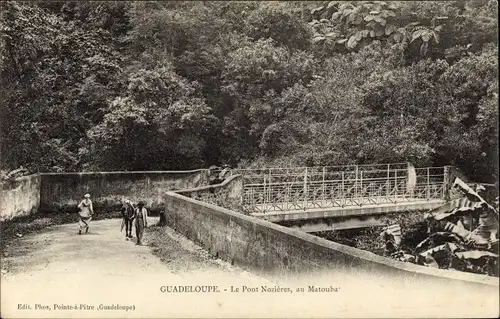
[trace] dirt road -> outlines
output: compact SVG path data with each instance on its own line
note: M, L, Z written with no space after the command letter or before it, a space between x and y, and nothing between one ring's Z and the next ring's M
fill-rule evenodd
M5 275L6 279L15 280L24 276L33 277L43 277L45 271L49 277L62 276L67 279L74 277L89 280L102 277L129 278L151 274L160 275L164 273L181 275L188 272L190 276L195 272L224 273L238 273L249 274L242 270L217 260L212 259L205 251L184 237L167 228L164 248L168 251L163 252L166 258L162 261L151 253L151 246L155 246L150 237L146 234L143 247L135 245L136 238L127 240L124 235L124 231L120 232L120 220L114 219L91 222L91 227L88 234L77 235L77 226L73 224L54 227L44 232L20 238L8 247L2 260L8 270ZM149 224L155 224L157 220L150 217Z
M161 286L218 285L227 281L234 285L267 284L271 282L224 262L210 258L206 252L182 236L167 228L163 242L163 260L153 254L150 239L146 236L143 247L135 245L135 239L125 240L124 232L120 232L120 220L113 219L93 222L88 234L77 235L77 224L56 226L44 232L19 238L8 246L2 259L2 268L8 269L8 273L2 272L2 318L7 318L6 314L18 317L54 316L59 317L76 316L81 317L126 316L135 317L139 309L141 316L154 316L165 312L166 301L176 299L166 297L166 293L161 292ZM64 305L75 305L75 303L94 306L119 304L122 306L135 305L137 310L83 311L70 312L55 309L55 304ZM168 311L168 316L200 316L194 307L171 307ZM217 298L208 298L201 302L218 307ZM50 310L42 310L39 306L50 306ZM17 309L26 304L30 309ZM149 219L150 225L155 223L155 219ZM146 302L147 308L137 309L144 306ZM221 286L219 290L228 289Z
M498 294L494 292L479 296L474 291L458 290L454 287L432 287L428 284L417 285L414 281L409 280L397 285L375 278L360 276L350 277L333 269L329 276L298 284L270 281L211 257L203 250L182 236L169 229L151 228L145 240L146 246L136 246L134 242L125 240L124 233L119 232L120 220L113 219L93 222L89 234L78 235L76 224L56 226L43 232L19 238L8 247L1 263L10 270L7 274L2 273L0 318L66 318L71 317L92 318L225 317L333 317L373 316L382 317L448 316L489 317L498 314ZM164 286L192 286L187 290L200 286L217 286L217 292L161 292ZM328 288L335 287L334 291L318 293L307 291L310 284ZM292 287L289 292L274 292L278 289ZM262 292L262 286L273 288L268 292ZM305 289L304 293L296 290L300 285Z

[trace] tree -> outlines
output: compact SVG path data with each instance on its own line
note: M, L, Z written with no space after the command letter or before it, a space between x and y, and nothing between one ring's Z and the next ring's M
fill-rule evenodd
M195 2L183 1L155 2L4 2L0 4L1 60L0 93L2 168L15 168L22 164L33 171L59 171L97 169L184 169L218 164L245 165L336 165L362 163L412 161L416 165L459 165L472 179L491 181L498 177L497 154L498 82L497 77L498 17L496 0L460 0L439 2L329 1L260 2L256 1Z
M2 118L4 122L2 126L2 149L7 150L2 158L3 165L14 167L24 165L33 170L72 170L79 169L79 160L77 154L77 144L84 135L90 123L89 119L98 118L104 103L111 93L119 88L119 58L116 53L108 44L109 33L93 30L84 32L73 24L64 22L61 18L33 5L10 2L5 4L5 13L2 18L2 31L4 42L2 68L2 87L5 91L2 102Z
M285 47L276 46L272 39L254 41L230 53L228 61L223 73L223 93L230 106L225 117L223 132L233 142L229 144L228 152L233 152L236 148L241 158L249 158L259 154L258 144L264 129L281 117L272 106L272 101L287 88L299 83L307 83L312 79L314 72L314 62L311 56L301 51L290 53Z
M375 40L382 41L388 44L401 43L405 49L407 62L414 62L426 57L442 58L450 52L474 44L476 50L488 42L497 42L498 36L496 25L498 20L494 15L493 11L497 6L497 1L492 1L485 5L467 5L460 1L431 1L425 2L411 1L399 2L367 1L357 2L353 1L345 2L330 1L311 10L312 14L312 19L309 23L315 33L313 41L321 52L342 52L346 49L354 50Z
M174 73L172 63L164 62L151 69L140 69L129 74L126 96L115 98L111 103L107 112L100 123L88 131L89 147L84 147L80 149L81 154L87 156L89 162L99 169L105 169L116 168L128 170L139 170L159 168L170 169L178 169L188 167L198 167L204 164L202 153L204 149L206 136L211 127L216 123L216 119L199 94L195 83L192 83Z
M246 24L247 34L255 40L272 38L278 45L282 45L291 50L305 50L309 47L312 36L312 32L301 20L297 10L285 3L275 2L263 2L257 9L252 11L245 20Z
M443 153L447 154L446 160L458 165L467 173L482 180L494 181L498 174L496 161L498 134L497 127L498 111L497 107L492 107L498 100L498 71L497 66L498 49L492 46L485 46L482 51L461 59L448 69L440 78L439 85L446 89L446 94L450 96L450 105L457 110L458 117L456 121L458 127L453 130L460 135L453 138L454 134L448 133L444 135L439 145Z

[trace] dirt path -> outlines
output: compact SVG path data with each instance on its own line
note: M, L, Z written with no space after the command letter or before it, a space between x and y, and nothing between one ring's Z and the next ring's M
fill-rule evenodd
M428 285L418 285L410 280L397 286L379 279L359 276L349 277L332 269L332 274L324 279L316 279L316 285L339 288L336 292L308 293L306 288L314 282L304 283L305 293L295 291L284 293L262 292L261 286L274 287L293 287L292 283L272 282L221 261L212 259L205 251L184 237L168 229L151 228L145 240L146 246L136 246L134 241L127 241L119 230L120 220L113 219L93 222L89 234L78 236L76 224L56 226L41 233L29 235L16 240L7 247L1 263L10 270L1 278L1 318L96 318L221 317L357 317L375 316L380 317L451 316L486 317L495 316L498 311L498 293L490 293L481 296L471 291L460 291L450 287L441 287L440 291ZM161 291L161 286L198 286L203 285L218 286L219 293L170 293ZM255 288L258 292L242 292L243 286ZM241 290L237 293L231 293L231 287L237 287ZM71 310L60 306L73 306L78 310Z
M147 301L148 306L141 311L142 315L158 315L158 311L164 311L162 303L153 304L147 299L164 298L165 294L160 291L161 286L172 285L218 285L228 281L232 284L271 284L271 282L222 261L213 259L202 249L184 237L168 229L163 233L162 246L164 258L160 258L154 255L150 246L151 238L145 237L144 246L135 246L135 239L126 240L123 232L119 232L120 220L112 219L92 222L89 234L78 235L76 224L56 226L44 232L19 238L8 246L2 259L2 269L8 269L8 273L2 272L2 293L2 308L2 318L6 318L5 313L12 314L16 317L36 317L42 315L64 317L69 313L65 311L55 311L55 304L88 304L97 307L101 304L113 304L143 306L143 301ZM116 316L117 312L73 312L71 316L88 317ZM186 307L181 312L169 310L170 314L196 315L195 308ZM36 304L51 306L51 310L34 309ZM120 316L126 315L137 316L132 311L118 311ZM31 310L19 310L19 304L28 304ZM149 219L150 225L155 223L156 219ZM227 287L218 287L223 291Z
M79 278L87 275L91 278L101 277L132 278L153 273L159 274L164 273L182 275L182 273L205 272L215 273L219 272L226 273L245 272L237 268L213 259L200 248L190 241L169 229L166 230L166 238L162 238L162 247L168 251L162 252L167 256L163 262L151 253L151 238L145 235L143 247L135 245L136 239L126 240L124 233L119 231L120 225L120 220L112 219L92 222L89 234L78 235L76 224L71 224L54 227L44 232L20 238L8 247L2 260L8 270L6 278L15 280L24 276L40 276L46 272L52 277L57 276L75 276ZM149 223L154 224L157 220L150 218Z

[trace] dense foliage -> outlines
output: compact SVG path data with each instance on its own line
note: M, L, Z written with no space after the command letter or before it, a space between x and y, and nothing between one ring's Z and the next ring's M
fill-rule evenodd
M411 161L416 165L457 165L473 179L487 182L497 180L498 102L498 2L491 0L459 0L432 2L336 1L244 2L175 1L159 2L2 2L0 6L1 58L0 63L1 165L3 169L13 169L22 165L34 171L186 169L224 163L234 165L330 165Z

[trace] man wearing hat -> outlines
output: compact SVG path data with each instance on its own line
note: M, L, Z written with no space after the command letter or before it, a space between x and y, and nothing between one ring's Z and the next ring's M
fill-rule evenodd
M78 206L79 210L79 214L80 218L79 223L79 234L81 234L83 229L84 229L87 234L89 230L89 223L92 218L92 216L94 213L93 209L92 202L90 199L90 194L85 194L83 199Z
M138 208L136 209L135 220L136 233L137 241L137 245L142 245L142 238L144 230L144 227L147 227L147 210L144 206L144 202L140 201L138 204Z
M123 205L121 211L123 220L122 223L122 230L123 228L123 224L125 224L126 239L132 238L132 229L133 221L135 217L135 210L134 206L130 200L126 199L123 200Z

